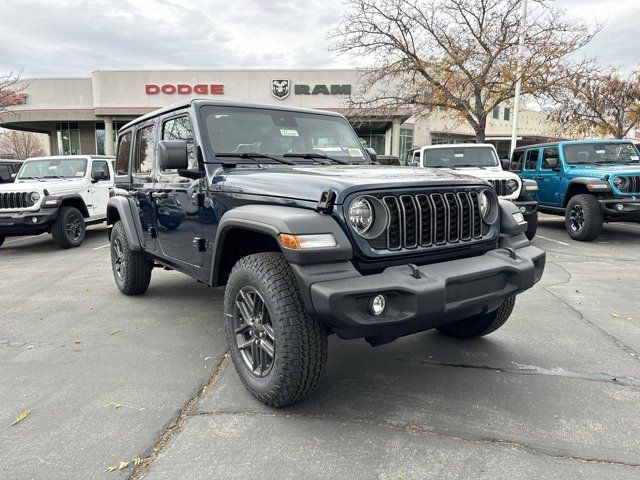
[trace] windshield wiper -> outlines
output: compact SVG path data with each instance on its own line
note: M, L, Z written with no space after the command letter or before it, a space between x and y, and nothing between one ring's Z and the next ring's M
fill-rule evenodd
M225 152L223 153L216 153L215 156L218 157L235 157L245 159L251 159L264 158L273 160L277 162L282 163L289 165L296 165L296 163L292 161L261 153L255 152L236 153L230 152Z
M285 153L282 157L296 157L308 159L324 159L336 162L337 163L349 166L350 162L323 154L314 152L309 153Z
M40 181L44 181L41 178L32 176L22 176L17 178L19 180L28 179Z

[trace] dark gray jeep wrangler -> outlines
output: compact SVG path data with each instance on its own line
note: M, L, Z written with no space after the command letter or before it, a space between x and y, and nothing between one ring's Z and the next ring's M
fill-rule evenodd
M268 406L282 406L302 399L318 387L327 359L327 335L332 332L344 338L364 338L375 346L402 336L434 328L449 336L465 339L487 334L502 326L512 311L516 295L536 284L543 272L546 253L531 245L524 234L527 225L514 203L498 199L490 184L476 178L430 169L413 170L375 165L375 152L364 149L347 120L339 114L308 110L200 100L192 100L158 110L127 124L119 133L116 166L116 196L109 200L108 219L113 270L117 287L128 296L142 293L148 288L154 266L177 270L211 286L226 286L224 308L228 347L237 372L249 391Z

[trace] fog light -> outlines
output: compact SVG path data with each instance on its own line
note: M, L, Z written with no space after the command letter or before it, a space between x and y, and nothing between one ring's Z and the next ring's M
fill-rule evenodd
M513 217L516 222L516 223L521 224L526 222L522 213L520 212L515 212L517 213L513 213Z
M623 211L624 207L624 205L622 204L618 204L617 203L616 208L619 211Z
M526 207L524 206L520 206L519 208L520 212L524 214L525 212L526 214Z
M32 217L31 219L32 223L37 223L38 220L37 217Z
M373 315L377 316L381 314L385 310L386 304L386 300L384 295L376 295L373 299L370 305L370 310Z

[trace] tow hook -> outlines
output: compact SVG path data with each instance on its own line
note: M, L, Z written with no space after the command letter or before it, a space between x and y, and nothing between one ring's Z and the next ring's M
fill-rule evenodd
M514 260L517 258L516 253L514 249L510 247L502 247L509 253L509 257Z
M408 266L411 270L411 271L410 275L414 278L416 279L420 279L421 278L421 274L419 268L414 264L408 264Z

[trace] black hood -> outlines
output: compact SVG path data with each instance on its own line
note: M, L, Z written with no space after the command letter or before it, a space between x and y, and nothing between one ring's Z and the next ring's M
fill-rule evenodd
M271 196L313 201L319 200L322 192L327 189L333 189L337 194L336 203L341 203L351 192L359 191L443 185L452 186L468 186L485 184L482 180L466 175L444 170L425 168L393 167L377 165L344 165L336 166L300 165L289 167L281 166L258 168L236 168L224 170L215 180L224 182L222 188L227 192Z

